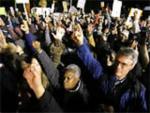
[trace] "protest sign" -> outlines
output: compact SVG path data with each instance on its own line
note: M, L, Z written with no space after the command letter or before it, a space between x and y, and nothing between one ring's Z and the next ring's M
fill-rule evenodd
M0 15L6 15L6 12L5 7L0 7Z
M31 12L32 14L43 15L43 17L45 17L49 15L51 10L50 8L45 8L37 7L33 7L31 10Z
M84 10L85 5L86 1L87 0L78 0L77 7L83 9Z
M69 10L69 13L77 13L79 11L73 6L71 6Z
M139 19L142 15L143 11L137 8L131 8L129 14L127 18L126 24L128 27L129 28L133 27L132 26L132 20L133 22L132 18L136 12L136 19Z
M112 13L111 16L114 17L120 17L121 14L122 2L117 0L114 0L113 5Z
M62 1L63 8L63 12L68 12L68 3L66 1Z
M16 0L17 5L18 4L22 4L29 3L29 0Z
M100 7L103 8L105 7L105 2L100 2Z

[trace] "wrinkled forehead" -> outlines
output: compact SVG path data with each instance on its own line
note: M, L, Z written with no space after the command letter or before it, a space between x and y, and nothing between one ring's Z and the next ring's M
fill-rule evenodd
M66 69L64 75L64 77L74 76L75 77L79 77L79 75L77 75L75 70L71 69Z
M128 55L129 56L125 55L120 55L122 54L118 55L117 54L116 61L119 62L127 64L132 64L133 63L133 59L132 56Z

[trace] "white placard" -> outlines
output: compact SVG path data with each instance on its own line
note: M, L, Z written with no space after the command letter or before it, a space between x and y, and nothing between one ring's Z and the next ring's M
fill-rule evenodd
M105 2L103 0L101 3L100 1L100 6L101 8L105 7Z
M0 7L0 15L6 15L6 11L5 7Z
M19 4L29 3L29 0L16 0L16 3Z
M86 1L87 0L78 0L77 7L83 9L84 9Z
M131 8L129 15L130 17L135 15L134 14L136 11L137 13L137 18L138 20L141 16L143 11L137 8Z
M13 14L14 16L15 12L13 7L10 7L10 11L12 15Z
M68 12L68 3L66 1L62 1L63 9L64 12Z
M69 10L70 13L77 13L79 11L73 6L71 6Z
M55 7L55 3L52 3L51 6L51 13L54 13Z
M133 21L131 17L134 16L134 13L137 12L137 17L135 18L139 19L142 15L143 11L137 8L131 8L126 22L126 24L130 29L132 26L132 21Z
M122 3L122 1L114 0L113 4L113 8L111 16L114 17L120 17L121 13Z
M45 8L37 7L33 7L31 10L32 15L33 14L42 15L45 17L49 15L51 10L50 8Z

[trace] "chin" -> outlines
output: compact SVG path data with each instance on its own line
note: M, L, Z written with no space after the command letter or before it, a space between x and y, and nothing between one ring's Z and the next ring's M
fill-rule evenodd
M71 87L65 86L64 85L64 89L69 90L70 88Z
M116 76L118 77L123 76L119 73L115 73Z

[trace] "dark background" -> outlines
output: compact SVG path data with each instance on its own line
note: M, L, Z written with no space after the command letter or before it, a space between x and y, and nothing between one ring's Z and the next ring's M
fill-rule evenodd
M123 2L122 12L129 12L129 9L132 7L138 8L144 10L142 9L146 6L150 6L150 0L119 0ZM113 0L87 0L86 3L85 8L85 12L89 12L92 9L97 12L100 8L100 3L101 1L105 1L106 5L107 4L111 9L112 7ZM10 6L15 6L15 0L0 0L0 6L5 6L7 10L8 9L9 9ZM61 1L63 0L57 0L56 7L56 11L62 11L62 6ZM30 3L31 7L38 6L38 4L39 0L30 0ZM52 0L47 0L48 6L49 7L51 6ZM73 5L76 6L78 0L71 0L73 1ZM148 15L148 12L144 12L145 15ZM68 1L70 0L66 0Z

